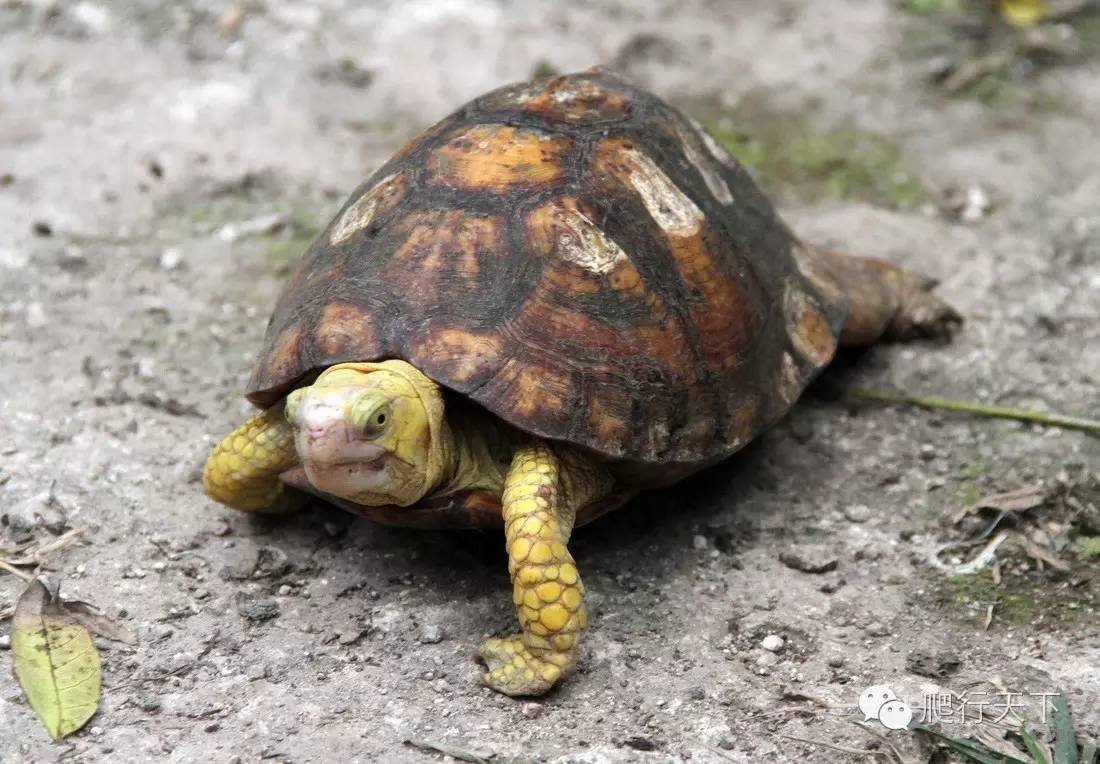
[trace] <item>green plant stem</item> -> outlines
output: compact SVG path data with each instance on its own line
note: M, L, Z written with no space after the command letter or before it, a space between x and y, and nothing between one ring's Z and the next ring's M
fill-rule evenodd
M850 397L856 400L913 405L923 408L945 410L996 418L1001 418L1084 431L1100 435L1100 420L1096 420L1054 413L1050 413L1027 409L990 405L967 401L954 400L928 396L919 396L898 392L860 388L850 391Z

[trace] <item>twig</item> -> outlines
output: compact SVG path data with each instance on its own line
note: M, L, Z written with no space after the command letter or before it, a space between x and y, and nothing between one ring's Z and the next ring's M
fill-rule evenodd
M32 575L23 572L18 569L4 560L0 558L0 569L4 570L28 582L33 579Z
M861 388L852 390L848 395L856 400L906 404L923 408L945 410L994 418L1001 418L1084 431L1100 435L1100 421L1086 418L1019 408L985 404L927 396L920 396L899 392Z
M819 741L797 737L790 735L782 735L782 737L798 742L810 745L823 747L849 754L854 755L881 757L889 758L890 754L883 751L879 751L867 749L858 749L841 746L823 741Z
M490 759L478 753L444 743L412 738L406 738L403 743L418 749L430 751L462 761L469 762L473 764L489 764Z

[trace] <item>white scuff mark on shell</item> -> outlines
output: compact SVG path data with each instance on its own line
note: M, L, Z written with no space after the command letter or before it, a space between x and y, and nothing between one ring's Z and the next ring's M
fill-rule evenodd
M826 300L832 302L837 302L844 299L843 295L832 276L828 271L821 254L796 240L792 244L791 253L800 274L809 281Z
M591 82L584 80L579 81L570 81L554 90L551 95L551 101L556 104L565 107L573 105L577 101L598 98L604 93L598 86Z
M651 216L663 230L672 235L686 237L696 234L706 217L695 203L669 179L667 175L646 155L634 149L628 149L623 152L623 159L630 167L630 182L641 198Z
M677 123L677 129L686 157L700 174L711 193L722 205L730 205L733 201L733 196L728 186L712 163L711 158L705 156L698 150L696 140ZM700 138L706 135L703 131L699 131Z
M735 157L734 157L720 144L711 135L698 121L691 119L692 125L701 138L708 151L718 161L730 169L739 169L740 165Z
M801 388L801 376L795 361L790 353L784 352L781 361L778 381L779 395L784 402L790 406L797 398Z
M560 208L556 216L566 230L560 233L557 240L557 251L562 258L598 275L606 274L618 264L628 259L626 253L591 220L577 209Z
M811 328L808 324L816 318L822 328L826 322L816 301L808 294L792 282L788 282L784 296L784 315L787 333L796 352L816 367L821 367L830 361L836 346L834 342L825 347L816 344L809 332Z
M349 207L345 211L338 220L329 237L330 244L335 246L344 242L358 231L366 227L370 224L378 210L379 203L385 196L398 173L394 173L384 178Z

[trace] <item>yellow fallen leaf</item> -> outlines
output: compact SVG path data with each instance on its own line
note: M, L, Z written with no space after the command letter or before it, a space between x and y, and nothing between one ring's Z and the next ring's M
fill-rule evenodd
M1018 28L1034 26L1043 20L1048 12L1047 0L997 0L1001 17L1009 24Z
M14 612L11 639L15 677L24 691L31 707L38 715L54 739L60 739L81 728L97 711L101 693L102 674L99 655L86 628L72 621L62 602L51 594L38 579L30 582L18 601Z

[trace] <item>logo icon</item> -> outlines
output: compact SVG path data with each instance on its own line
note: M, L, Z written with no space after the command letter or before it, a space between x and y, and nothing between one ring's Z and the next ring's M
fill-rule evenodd
M886 728L892 730L906 729L914 717L912 710L906 702L899 700L894 692L889 687L882 685L876 685L868 688L861 693L858 705L864 716L864 721L877 720Z

